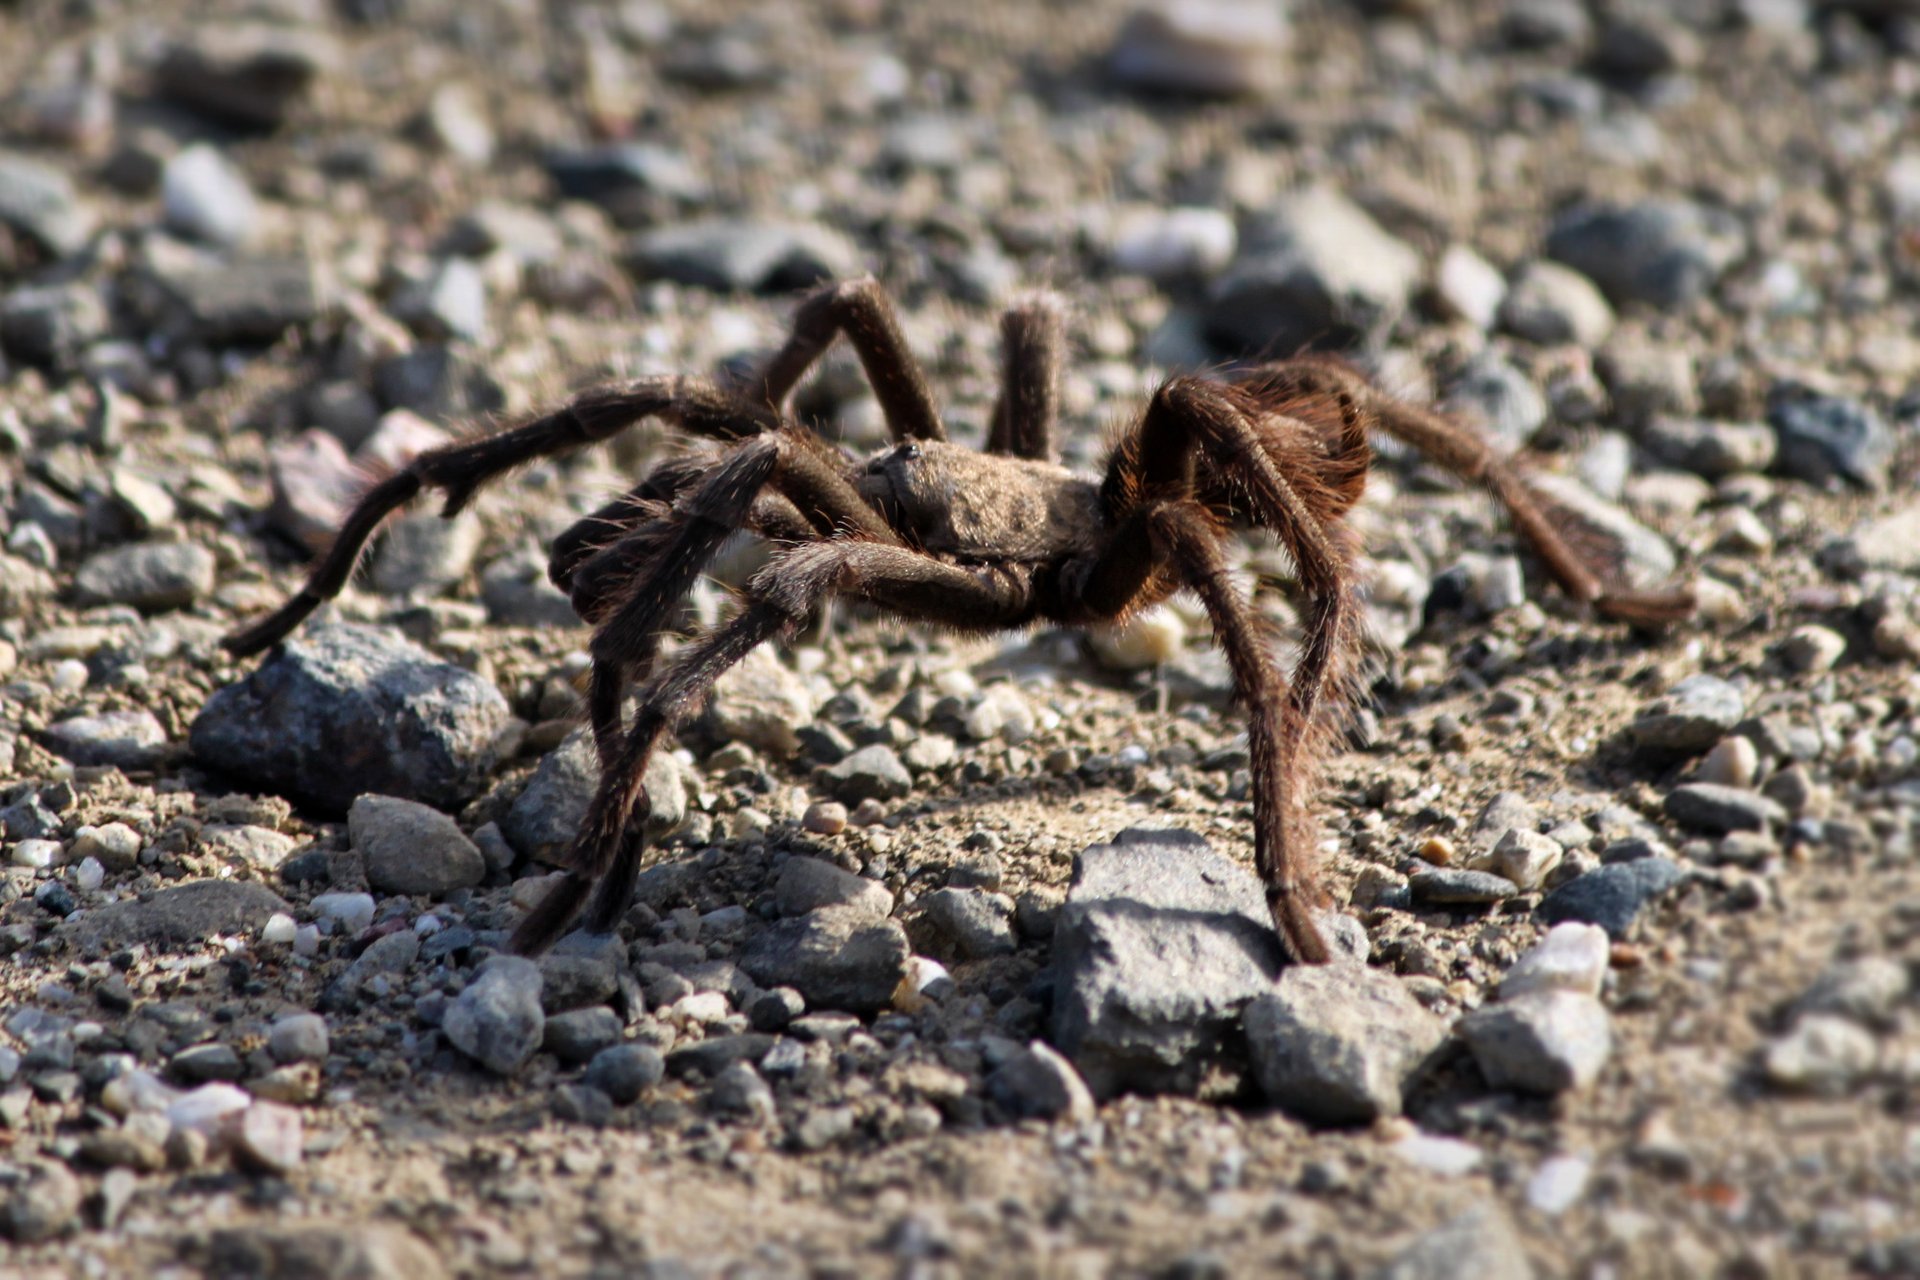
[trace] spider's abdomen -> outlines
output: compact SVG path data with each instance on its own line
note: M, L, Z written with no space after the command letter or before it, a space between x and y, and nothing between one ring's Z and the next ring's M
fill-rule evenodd
M1037 563L1090 553L1097 547L1104 522L1096 483L1055 464L982 453L946 442L921 441L875 456L862 480L862 491L876 490L891 523L929 552L968 560Z

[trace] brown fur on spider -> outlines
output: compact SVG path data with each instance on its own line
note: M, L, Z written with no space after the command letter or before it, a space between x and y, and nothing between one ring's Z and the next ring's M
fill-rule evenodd
M1057 305L1037 297L1004 316L1004 378L984 454L952 444L883 290L871 278L823 287L800 305L789 340L744 390L693 377L657 376L588 390L548 416L426 453L364 495L299 595L225 644L246 655L277 643L350 578L361 549L387 515L426 488L444 492L444 515L458 513L480 486L521 464L598 442L653 416L718 445L706 459L678 458L564 534L553 547L549 574L593 629L589 710L603 773L571 852L566 877L521 923L512 943L527 954L549 946L587 903L587 928L609 932L628 908L643 857L644 771L664 736L698 709L722 674L762 642L792 634L831 596L860 599L891 615L952 629L995 631L1046 621L1069 626L1120 620L1184 587L1199 596L1227 658L1249 726L1256 861L1280 938L1297 962L1325 962L1310 791L1358 641L1354 535L1343 519L1361 495L1370 463L1369 434L1382 429L1492 492L1564 590L1605 616L1647 626L1679 620L1693 609L1688 591L1638 592L1616 586L1614 559L1476 435L1438 413L1385 396L1340 360L1313 355L1262 365L1225 379L1170 378L1116 444L1102 478L1082 477L1056 464L1054 438L1062 323ZM784 408L805 371L844 333L870 378L895 444L861 461L789 417ZM1283 676L1259 616L1228 570L1224 543L1248 524L1272 531L1297 564L1305 634L1294 669ZM693 640L664 671L652 670L664 624L725 541L746 528L777 546L734 618ZM639 709L629 726L619 710L628 682L640 683Z

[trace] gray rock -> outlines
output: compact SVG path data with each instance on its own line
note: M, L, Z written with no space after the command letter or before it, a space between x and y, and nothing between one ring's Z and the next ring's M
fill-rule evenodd
M440 1027L452 1046L497 1074L510 1075L524 1065L540 1047L546 1025L540 1001L541 977L537 964L522 957L501 955L486 961L476 977L447 1008Z
M1701 44L1692 32L1665 16L1643 12L1611 15L1601 28L1590 56L1591 65L1601 76L1632 83L1685 70L1700 62Z
M164 304L169 326L203 342L216 344L273 342L289 330L319 319L333 304L333 295L312 258L297 256L245 257L229 262L189 261L148 266Z
M381 892L410 895L440 895L457 888L477 886L486 876L485 859L452 818L424 804L383 795L368 794L357 797L348 811L348 828L353 847L362 855L369 884Z
M259 206L244 175L217 148L201 142L181 150L168 161L163 174L161 191L164 220L169 229L184 237L224 248L240 248L255 237L259 224Z
M1765 424L1727 423L1675 417L1656 417L1640 435L1640 444L1656 458L1713 481L1742 472L1763 472L1773 462L1777 446L1775 431Z
M1434 272L1434 294L1443 312L1466 321L1482 331L1491 330L1498 318L1509 287L1499 270L1469 246L1455 242L1444 250Z
M1516 451L1526 445L1546 420L1548 403L1529 378L1512 364L1487 349L1471 359L1448 386L1443 407L1450 412L1471 419L1506 452Z
M708 184L683 151L648 143L623 143L583 149L555 151L545 158L548 174L563 197L589 201L604 207L617 223L635 226L650 208L671 202L698 201L706 197Z
M1829 1014L1871 1025L1889 1025L1895 1020L1896 1010L1909 991L1911 982L1906 963L1891 956L1879 955L1839 961L1825 969L1792 1005L1794 1015Z
M581 624L567 594L558 590L547 578L545 553L527 550L508 554L489 563L481 574L481 597L492 623L500 626L570 628Z
M1811 1014L1798 1018L1789 1032L1767 1044L1761 1061L1768 1082L1779 1090L1841 1095L1875 1070L1880 1050L1870 1031L1847 1019L1829 1014Z
M1283 56L1291 40L1286 6L1176 4L1162 1L1137 8L1120 30L1107 58L1109 74L1118 85L1138 91L1187 97L1226 98L1266 93L1278 87L1284 74Z
M1539 889L1565 856L1564 846L1550 836L1526 829L1512 828L1502 837L1487 856L1485 865L1495 876L1511 881L1522 893Z
M963 960L976 960L1013 953L1017 945L1013 926L1014 904L1011 898L977 889L948 887L923 895L918 902L924 923L933 933L937 945L935 953Z
M1920 574L1920 503L1913 503L1896 510L1889 515L1865 521L1854 528L1846 538L1847 552L1843 559L1861 570L1876 569L1911 575ZM4 579L8 568L0 564L0 579Z
M421 936L409 929L399 929L377 938L356 958L343 975L342 994L357 993L364 982L380 974L395 975L405 973L418 957L421 950Z
M37 1162L27 1165L0 1205L0 1231L20 1245L32 1245L68 1232L81 1224L82 1184L62 1165L50 1162Z
M893 800L908 794L912 788L912 776L893 748L877 743L852 752L842 762L820 771L827 786L838 799L849 804L856 804L866 799Z
M323 33L269 25L201 24L192 28L192 35L166 46L153 73L155 86L162 96L222 123L249 130L277 129L306 95L313 83L337 61L337 49Z
M1079 1069L1097 1098L1125 1091L1194 1093L1210 1067L1239 1058L1238 1016L1248 1002L1269 990L1284 961L1260 885L1252 873L1213 851L1193 832L1134 829L1121 833L1114 844L1090 846L1079 855L1068 900L1058 913L1054 941L1056 980L1052 1041Z
M1644 905L1685 881L1687 873L1672 861L1655 857L1601 866L1563 884L1544 897L1535 914L1549 924L1572 920L1603 927L1615 940L1623 938Z
M1710 750L1745 716L1745 699L1738 687L1720 678L1704 674L1687 677L1674 686L1666 695L1643 708L1627 730L1636 745L1657 751L1691 754Z
M81 766L110 765L124 769L150 769L163 757L167 744L166 730L150 711L139 709L106 712L98 715L73 717L47 725L44 743L56 754Z
M0 301L0 347L27 363L63 370L72 366L86 347L109 333L110 317L97 287L76 283L14 287Z
M1607 546L1616 559L1621 580L1631 586L1649 588L1669 585L1679 563L1673 549L1663 537L1641 524L1619 506L1598 497L1581 482L1570 476L1537 470L1528 475L1529 483L1554 503L1553 519L1580 525L1582 534Z
M617 937L577 932L567 936L552 950L538 959L542 977L542 1006L551 1012L562 1012L606 1002L616 994L624 956Z
M162 889L143 900L118 902L90 911L76 927L88 945L113 947L143 944L168 949L202 941L216 934L254 935L273 913L292 911L292 907L259 883L231 880L199 880Z
M1005 1060L986 1080L987 1094L1019 1119L1063 1120L1077 1124L1093 1120L1097 1110L1093 1095L1072 1064L1038 1039Z
M1582 45L1592 32L1592 20L1581 0L1513 0L1504 11L1501 23L1501 33L1508 43L1515 48L1528 50Z
M621 1018L611 1009L603 1004L554 1014L545 1019L542 1047L568 1065L587 1062L618 1043L622 1030Z
M374 387L379 400L389 409L405 408L434 422L453 422L498 412L505 404L505 392L484 365L440 343L422 343L411 351L382 360L374 369Z
M240 1078L244 1070L241 1059L232 1046L218 1042L192 1046L175 1053L168 1061L168 1073L184 1083L192 1085L216 1081L232 1081Z
M1545 345L1571 343L1589 349L1596 347L1611 333L1617 321L1612 307L1591 279L1568 266L1545 260L1533 260L1522 266L1510 284L1499 313L1502 329L1529 341Z
M483 786L497 759L497 742L511 715L506 703L490 682L460 668L433 660L423 649L373 628L350 625L313 626L274 651L253 674L214 693L192 725L189 744L202 765L236 776L261 789L296 796L328 811L341 812L366 791L399 796L445 809L462 804Z
M779 922L757 934L748 943L739 960L740 967L764 987L789 986L799 991L810 1008L866 1014L888 1008L901 981L907 976L910 952L905 932L895 920L875 921L844 908L825 908L797 919Z
M771 1088L757 1070L748 1062L737 1061L723 1068L715 1078L709 1092L709 1104L716 1113L740 1117L751 1123L768 1124L776 1118L776 1107Z
M524 267L560 258L566 243L554 219L540 208L491 199L481 201L452 220L441 247L447 252L481 259L496 250L504 250Z
M1782 382L1768 391L1767 418L1778 434L1778 454L1774 465L1781 474L1819 486L1839 480L1861 489L1877 490L1886 487L1896 444L1894 433L1880 414L1858 400L1821 394L1795 382Z
M775 900L781 915L799 916L820 908L844 908L860 916L875 920L885 919L893 912L893 895L881 883L850 873L819 858L794 856L782 866L774 887Z
M0 223L22 234L57 259L78 253L92 239L98 220L93 210L81 200L67 176L57 169L14 152L0 151Z
M800 749L799 730L813 722L814 699L806 682L780 660L773 648L764 646L752 652L718 680L703 719L712 734L721 741L740 741L756 750L783 757L792 755Z
M487 335L487 283L478 266L464 257L449 257L436 264L423 280L397 294L391 304L392 313L425 338L436 341L454 338L483 343Z
M1246 1029L1256 1076L1267 1099L1294 1115L1320 1124L1360 1124L1400 1113L1406 1088L1448 1036L1445 1023L1425 1010L1394 974L1356 964L1286 968L1274 990L1257 998L1246 1009Z
M1595 997L1562 988L1534 992L1479 1009L1461 1018L1457 1028L1491 1087L1547 1094L1591 1086L1612 1050L1610 1015Z
M75 595L81 605L126 604L150 612L184 607L209 593L215 584L216 561L212 551L193 543L148 542L102 551L84 562L75 577Z
M363 1219L347 1225L220 1229L211 1233L207 1270L210 1274L310 1280L446 1280L448 1273L438 1254L405 1228Z
M1704 294L1746 250L1744 233L1734 215L1680 199L1656 198L1625 206L1608 203L1579 204L1560 215L1547 234L1546 254L1589 276L1617 306L1640 302L1661 310L1673 310Z
M450 520L428 513L401 517L386 528L375 558L371 576L375 591L394 596L434 595L456 584L467 574L480 547L485 530L472 512L463 512Z
M1209 334L1230 350L1256 352L1292 351L1312 346L1347 347L1380 335L1399 317L1422 276L1420 254L1382 229L1364 210L1330 187L1315 187L1284 197L1250 228L1236 261L1212 289L1206 319Z
M275 1061L283 1064L310 1061L323 1061L330 1051L330 1038L325 1018L313 1013L292 1013L277 1019L269 1029L268 1049Z
M581 825L599 781L599 761L588 729L572 731L561 745L542 758L531 779L500 822L501 833L522 855L552 862L570 846ZM649 803L646 821L647 839L656 842L671 833L686 818L686 786L678 763L666 751L655 752L644 777Z
M1683 826L1716 834L1738 831L1762 831L1786 825L1787 817L1784 807L1755 791L1709 783L1687 783L1674 788L1665 798L1664 807L1667 815Z
M1482 1280L1533 1280L1534 1272L1520 1240L1508 1217L1497 1207L1480 1207L1469 1211L1419 1236L1389 1262L1371 1273L1371 1280Z
M821 224L706 219L661 227L638 234L627 245L624 256L627 267L642 279L663 279L722 292L780 292L803 288L827 279L844 278L859 274L860 254L856 247L839 233Z
M615 1045L599 1051L589 1064L583 1078L584 1083L602 1091L617 1105L629 1105L646 1090L658 1084L665 1076L665 1062L659 1051L648 1045L631 1043Z
M1520 890L1514 882L1502 876L1488 872L1454 868L1434 868L1415 872L1410 876L1409 885L1415 900L1439 905L1477 905L1498 902L1514 896Z

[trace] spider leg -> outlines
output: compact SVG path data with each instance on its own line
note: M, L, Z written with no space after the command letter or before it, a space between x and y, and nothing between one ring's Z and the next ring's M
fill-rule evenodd
M588 390L553 413L496 433L428 451L366 493L354 507L332 545L299 592L266 618L225 638L223 646L239 657L255 653L280 641L326 600L336 596L351 576L363 547L388 515L427 488L444 491L443 516L458 514L481 485L525 463L600 442L647 418L662 417L698 434L727 439L751 437L778 425L777 415L698 380L662 375Z
M870 277L826 285L801 302L786 343L769 361L748 393L781 412L796 385L840 333L844 333L859 357L894 439L946 440L946 435L925 376L907 345L889 297L875 279Z
M1058 384L1062 353L1064 323L1060 301L1051 294L1035 293L1022 300L1004 314L1001 321L1003 352L1001 389L993 411L986 448L987 452L1057 462L1056 423L1058 412Z
M1030 574L1020 568L958 567L905 548L858 541L809 543L783 552L755 577L746 607L730 621L692 642L681 658L646 684L635 720L603 768L601 782L570 853L568 876L521 922L511 944L518 953L537 953L557 938L591 894L587 927L600 933L611 930L630 901L645 847L634 820L646 803L644 773L664 733L693 715L722 675L761 643L796 629L829 595L851 595L900 614L986 630L1020 625L1032 619L1034 596ZM603 637L621 624L611 619L600 631Z
M1568 596L1591 605L1603 616L1637 625L1653 627L1680 621L1692 612L1697 602L1691 589L1635 590L1609 581L1618 567L1607 562L1618 554L1599 530L1587 537L1588 524L1527 482L1523 471L1480 436L1445 415L1383 393L1353 369L1335 358L1306 356L1252 370L1246 379L1285 381L1304 390L1336 391L1347 395L1368 412L1379 429L1413 447L1464 480L1484 486L1505 507L1514 526Z

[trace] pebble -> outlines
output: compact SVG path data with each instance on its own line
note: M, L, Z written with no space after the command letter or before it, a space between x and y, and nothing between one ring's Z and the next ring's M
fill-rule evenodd
M1764 831L1785 826L1788 818L1785 809L1770 798L1749 790L1700 782L1681 784L1668 793L1664 803L1665 813L1681 826L1717 834L1739 831Z
M314 897L309 905L317 920L337 922L340 931L352 936L359 934L371 925L377 905L371 894L359 892L322 893Z
M329 1053L329 1035L325 1018L313 1013L292 1013L276 1019L268 1032L268 1049L275 1061L283 1064L312 1061L324 1061Z
M1746 698L1737 686L1715 676L1697 675L1684 678L1662 697L1642 708L1627 730L1637 746L1663 752L1693 753L1707 750L1719 743L1745 716Z
M628 269L642 280L662 279L724 293L781 292L857 275L861 257L856 247L838 232L822 224L713 218L684 223L675 223L639 233L627 245L623 257Z
M1390 1149L1396 1157L1426 1172L1445 1177L1461 1176L1479 1167L1484 1158L1479 1147L1463 1140L1416 1131L1393 1142Z
M1879 1055L1877 1043L1871 1033L1856 1023L1830 1014L1809 1014L1798 1018L1790 1032L1770 1042L1763 1052L1763 1070L1769 1083L1780 1090L1839 1095L1875 1070Z
M1585 1155L1558 1155L1546 1159L1528 1179L1525 1194L1529 1207L1550 1216L1558 1216L1574 1206L1586 1192L1593 1172L1593 1161Z
M244 175L216 148L201 142L182 149L166 163L160 188L165 226L184 237L228 249L243 247L258 234L260 220L258 203Z
M1486 870L1511 882L1521 893L1539 890L1563 859L1565 850L1559 842L1547 835L1516 827L1507 831L1486 857Z
M780 660L773 647L761 647L733 666L717 683L705 719L715 736L724 742L741 742L758 751L784 758L794 755L800 748L799 729L814 720L815 701L809 684Z
M1463 320L1482 331L1490 330L1499 318L1508 290L1507 282L1496 267L1467 244L1453 243L1443 251L1434 271L1434 293L1443 315Z
M1014 903L1008 896L979 889L947 887L922 895L918 902L924 924L933 934L938 945L930 949L937 955L945 955L968 961L1013 954L1017 946L1013 925Z
M9 855L10 865L36 870L50 868L62 860L63 850L60 841L54 840L29 838L20 840L14 843Z
M842 909L869 920L882 920L891 915L894 905L893 895L879 882L855 875L821 859L797 856L788 859L781 869L774 886L775 903L782 916L800 916L819 909Z
M150 711L140 709L105 712L101 714L69 718L49 724L45 731L46 746L56 754L80 766L110 765L125 770L151 769L161 760L167 745L166 729Z
M1535 946L1523 954L1502 979L1499 990L1502 1000L1553 990L1562 990L1598 997L1609 966L1612 945L1605 929L1589 924L1570 921L1554 925Z
M168 1062L169 1073L177 1079L189 1084L202 1084L212 1081L237 1081L243 1073L243 1065L236 1051L230 1046L223 1043L208 1043L189 1047L173 1055Z
M1455 868L1435 868L1413 872L1408 882L1415 901L1443 905L1475 905L1495 903L1514 896L1520 890L1513 881L1493 873Z
M457 888L478 886L486 875L486 864L479 850L451 817L423 804L390 796L367 794L355 799L348 813L348 829L353 848L363 856L368 881L374 889L393 894L438 896Z
M75 576L75 595L82 605L109 604L129 605L150 612L186 607L213 591L217 565L212 551L192 543L141 543L96 553L82 564Z
M243 256L227 262L191 261L149 268L169 304L168 323L207 343L267 344L323 315L333 298L323 282L315 261L295 253L276 257Z
M1591 1087L1611 1052L1611 1021L1605 1006L1592 996L1558 988L1536 991L1481 1008L1460 1019L1457 1029L1492 1088L1549 1094Z
M1830 1014L1873 1026L1892 1025L1897 1019L1897 1010L1913 985L1906 964L1891 956L1869 956L1833 962L1792 1004L1795 1015Z
M1040 1040L1033 1040L1023 1049L1009 1056L986 1079L986 1093L1017 1118L1062 1121L1075 1125L1090 1122L1096 1117L1097 1107L1091 1091L1070 1062Z
M1186 624L1175 610L1165 605L1155 605L1140 612L1119 625L1099 624L1087 628L1085 635L1089 649L1100 664L1114 671L1131 671L1153 667L1172 660L1184 649L1188 631Z
M1737 219L1727 212L1676 198L1656 196L1628 206L1604 202L1576 204L1557 217L1546 235L1545 253L1590 277L1616 306L1641 303L1661 311L1673 311L1703 294L1715 284L1722 273L1746 253L1745 237Z
M166 46L154 71L154 82L161 95L222 123L244 129L271 131L284 123L318 78L335 64L339 54L332 40L321 32L270 25L241 23L192 27L190 35Z
M1765 471L1772 463L1777 451L1777 437L1772 428L1764 424L1718 422L1674 416L1655 416L1638 437L1643 448L1660 460L1710 480L1719 480L1734 474Z
M821 770L823 784L843 803L857 804L868 800L887 801L907 795L912 790L912 777L896 751L885 744L878 743L855 750L839 763Z
M1542 900L1535 914L1549 924L1578 921L1600 926L1613 938L1622 940L1643 906L1686 880L1687 873L1670 860L1654 857L1600 866L1560 885Z
M1878 412L1857 400L1819 393L1798 383L1786 382L1775 385L1767 394L1766 415L1779 437L1775 469L1781 474L1819 486L1839 480L1860 489L1879 490L1887 486L1896 444L1894 433Z
M235 1153L243 1163L262 1172L284 1176L296 1170L302 1162L304 1141L302 1117L298 1110L275 1102L257 1100L242 1114L234 1137Z
M600 779L598 757L588 728L572 731L559 747L547 753L498 826L507 843L526 857L555 862L569 848L582 825ZM687 816L687 786L679 764L669 752L655 752L643 779L648 795L647 839L658 842L680 826Z
M848 826L848 811L845 805L830 801L811 803L802 815L802 828L812 833L830 836L840 834Z
M1290 967L1282 971L1276 988L1247 1006L1245 1021L1256 1078L1268 1100L1290 1113L1318 1124L1363 1124L1400 1113L1406 1089L1447 1037L1446 1024L1424 1009L1395 975L1357 963Z
M1508 44L1517 49L1531 50L1584 45L1592 31L1592 19L1581 0L1513 0L1503 11L1500 29Z
M541 1047L569 1065L585 1063L619 1042L623 1023L614 1010L603 1004L550 1015L545 1020Z
M1237 258L1211 290L1205 319L1209 335L1231 350L1251 352L1292 351L1314 346L1344 347L1384 332L1399 316L1424 275L1419 252L1386 232L1359 206L1331 187L1316 186L1284 196L1253 219Z
M546 1025L540 1002L541 974L537 964L522 957L499 955L486 962L473 980L447 1008L440 1028L454 1047L498 1075L511 1075L520 1069L540 1047Z
M1855 527L1845 539L1846 555L1842 558L1860 571L1880 569L1903 574L1920 574L1920 503L1909 503L1884 516L1865 520Z
M55 285L16 287L0 298L0 347L27 363L63 371L75 364L86 347L110 333L111 318L97 288L76 283Z
M805 1013L805 1001L798 991L787 987L776 987L755 997L748 1009L749 1023L755 1031L778 1032L786 1029L792 1021Z
M604 1093L617 1105L628 1106L665 1077L665 1061L659 1051L645 1044L628 1043L604 1048L594 1055L583 1077L584 1083Z
M93 237L99 219L91 207L80 197L67 175L54 167L12 151L0 150L0 224L19 232L55 258L64 258L79 253Z
M19 1245L33 1245L68 1232L80 1224L83 1186L63 1165L50 1162L27 1163L0 1205L0 1230Z
M1522 265L1506 290L1498 315L1502 330L1539 345L1571 343L1590 350L1599 346L1613 330L1617 321L1612 306L1591 279L1568 266L1537 258Z
M253 1098L230 1083L216 1082L202 1085L172 1098L165 1105L164 1116L175 1132L191 1132L209 1140L221 1137L224 1131L229 1131L235 1118L253 1104Z
M495 148L495 134L488 117L484 99L470 86L456 82L438 85L429 99L422 121L427 137L444 151L477 168L486 166L492 159Z
M550 1014L605 1003L617 993L626 959L616 937L579 931L563 937L553 949L537 959L542 978L541 1004Z
M1424 1233L1372 1274L1375 1280L1455 1280L1460 1277L1472 1277L1476 1280L1531 1280L1535 1273L1522 1242L1505 1213L1493 1206L1476 1207ZM1453 1141L1422 1136L1408 1141L1439 1143ZM1467 1171L1444 1164L1437 1172L1458 1173Z
M1806 625L1793 630L1780 642L1778 652L1789 670L1798 675L1819 675L1830 671L1844 654L1847 646L1846 638L1832 629L1816 625Z
M1286 6L1236 3L1219 0L1156 0L1135 10L1121 28L1107 56L1108 73L1118 85L1141 92L1207 98L1225 98L1263 94L1280 87L1285 71L1283 56L1291 41Z
M78 926L82 937L91 945L115 947L143 944L155 947L198 945L215 935L253 936L274 913L292 910L287 903L260 884L246 881L211 879L187 882L160 889L144 900L127 900L92 909Z
M1237 245L1238 232L1232 217L1221 210L1183 205L1165 209L1143 206L1126 210L1117 217L1111 235L1111 255L1118 270L1163 281L1217 275L1231 260Z
M841 906L813 910L798 919L777 922L754 936L740 955L738 966L764 987L789 986L799 991L810 1008L868 1014L887 1008L908 972L910 951L904 929L894 920L877 921Z
M1470 358L1448 385L1443 405L1447 411L1473 420L1508 453L1527 444L1545 421L1548 410L1547 401L1528 376L1492 350L1484 350Z
M387 525L373 562L371 578L374 589L385 595L405 597L434 595L459 583L469 572L482 543L485 528L471 512L463 512L449 520L430 513L401 517Z
M192 724L189 743L197 760L264 791L295 796L332 812L345 811L359 795L369 792L399 796L444 809L459 807L482 787L496 762L500 737L511 715L505 700L491 683L458 667L435 661L420 647L371 627L338 624L309 627L273 651L252 674L213 693Z
M1056 974L1051 1042L1074 1062L1096 1097L1107 1098L1123 1091L1191 1093L1227 1051L1245 1005L1270 989L1283 961L1261 885L1248 869L1213 851L1202 838L1188 831L1131 828L1110 844L1089 846L1079 854L1067 902L1059 910L1052 950Z

